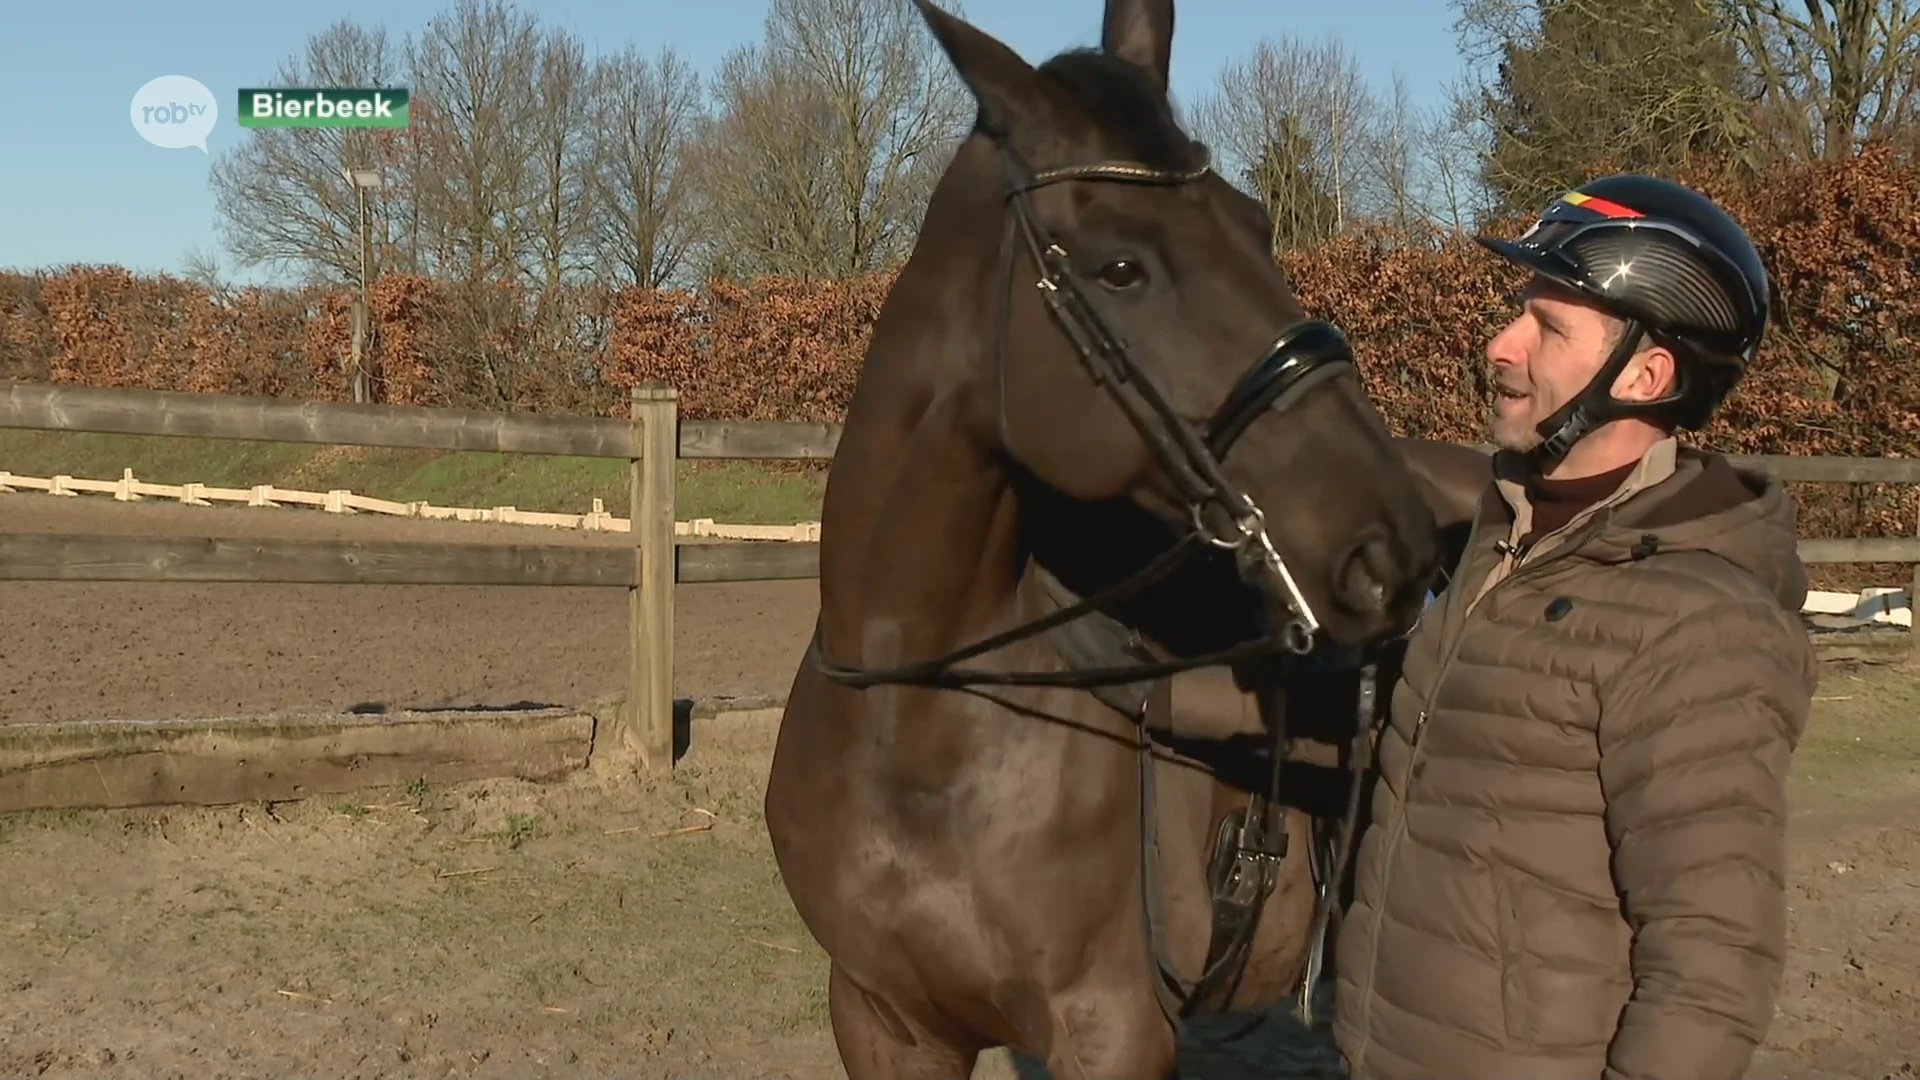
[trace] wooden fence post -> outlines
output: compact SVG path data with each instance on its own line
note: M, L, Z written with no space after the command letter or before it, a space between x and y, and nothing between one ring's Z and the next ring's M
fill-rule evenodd
M677 458L677 396L673 387L649 382L632 388L631 415L641 456L630 461L630 522L636 562L636 586L630 590L631 661L626 729L629 741L650 773L673 769L673 680L675 553L675 470Z

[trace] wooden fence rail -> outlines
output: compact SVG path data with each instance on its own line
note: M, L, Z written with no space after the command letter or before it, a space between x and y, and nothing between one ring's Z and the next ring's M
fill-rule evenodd
M629 459L632 552L575 553L508 544L486 552L475 546L315 544L311 542L9 535L0 554L5 577L75 580L309 581L398 584L594 584L627 587L630 595L630 661L625 730L647 769L672 768L672 593L675 577L673 486L677 411L673 389L657 384L633 389L629 419L532 415L404 406L288 401L274 398L0 382L0 427L45 430Z
M525 545L211 537L176 537L0 532L0 581L65 581L512 586L638 586L634 558L623 549L534 544ZM746 541L723 543L674 545L673 569L678 583L712 583L817 578L817 542Z
M634 423L608 418L501 413L410 406L309 402L271 398L11 382L0 384L0 427L399 448L414 448L630 459L639 458L640 437Z
M533 545L428 544L107 536L0 534L0 580L51 580L607 586L628 588L631 655L625 726L647 768L672 768L672 592L673 584L817 577L817 542L676 544L673 488L676 458L831 460L841 434L838 425L679 420L674 390L657 384L634 388L629 419L544 416L402 406L302 402L223 395L0 382L0 427L29 429L618 458L629 460L632 551ZM1734 461L1763 469L1784 481L1920 484L1920 460L1736 455ZM1808 563L1909 563L1915 566L1912 595L1920 598L1920 538L1803 538L1800 553Z

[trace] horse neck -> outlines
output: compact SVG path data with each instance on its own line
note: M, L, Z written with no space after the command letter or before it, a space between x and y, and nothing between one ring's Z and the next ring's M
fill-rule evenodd
M1019 544L1016 501L994 444L992 424L982 424L982 395L990 393L996 335L981 328L996 326L1002 300L1000 229L982 230L985 219L1006 224L990 147L970 139L933 194L914 252L896 278L869 341L860 380L839 441L822 511L821 587L823 640L834 658L866 666L887 666L949 652L972 630L1006 614L1025 560Z
M962 401L952 394L934 396L909 424L856 426L852 414L835 458L858 464L832 481L823 514L822 627L830 652L864 666L894 666L950 651L979 626L1006 611L1026 557L1019 549L1016 499L992 452L968 434Z
M1017 469L1014 474L1022 511L1024 541L1033 558L1071 592L1084 599L1124 583L1180 543L1180 533L1124 497L1088 503L1071 498ZM1230 557L1203 547L1164 576L1107 608L1107 612L1172 656L1192 656L1218 651L1261 634L1258 598L1241 580Z
M874 352L839 445L823 511L822 624L829 653L865 667L891 666L935 656L1043 613L1052 606L1031 573L1041 567L1073 593L1089 597L1121 582L1167 551L1179 534L1125 498L1088 503L1063 495L977 436L979 406L956 391L942 393L913 382L925 366L904 363L893 342L876 333ZM1260 633L1257 601L1224 555L1204 553L1112 609L1112 614L1176 656L1220 650ZM1023 649L1018 663L1058 663Z

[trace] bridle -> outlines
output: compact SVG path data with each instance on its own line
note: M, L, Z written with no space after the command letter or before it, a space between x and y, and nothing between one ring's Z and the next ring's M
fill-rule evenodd
M1028 194L1047 185L1072 181L1101 181L1171 186L1197 182L1213 172L1209 161L1187 170L1163 170L1128 161L1106 161L1033 172L1001 141L999 151L1007 181L1004 196L1012 211L1007 233L1017 230L1041 275L1035 284L1092 380L1118 404L1184 498L1194 528L1168 550L1125 579L1081 601L934 658L885 669L863 668L830 661L817 637L811 651L813 663L829 679L855 688L886 684L957 688L978 684L1088 688L1150 680L1193 669L1282 654L1304 655L1313 651L1322 626L1286 562L1272 543L1265 511L1226 478L1222 462L1242 434L1268 409L1283 410L1314 384L1354 368L1350 346L1341 331L1323 320L1306 319L1289 326L1239 378L1200 432L1180 416L1083 289L1066 250L1035 218ZM1242 580L1258 585L1264 575L1278 580L1289 612L1277 634L1204 655L1102 668L1038 672L1012 672L955 667L961 662L1042 633L1133 596L1208 548L1232 553ZM1006 427L1005 373L1015 261L1008 236L1002 235L1005 279L995 363L1003 446Z

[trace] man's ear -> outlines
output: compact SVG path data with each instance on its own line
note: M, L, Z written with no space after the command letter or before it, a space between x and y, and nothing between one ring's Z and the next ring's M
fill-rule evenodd
M1631 358L1614 383L1612 395L1622 401L1638 402L1655 401L1668 396L1678 389L1679 372L1677 359L1670 349L1649 339L1644 339L1640 350Z

